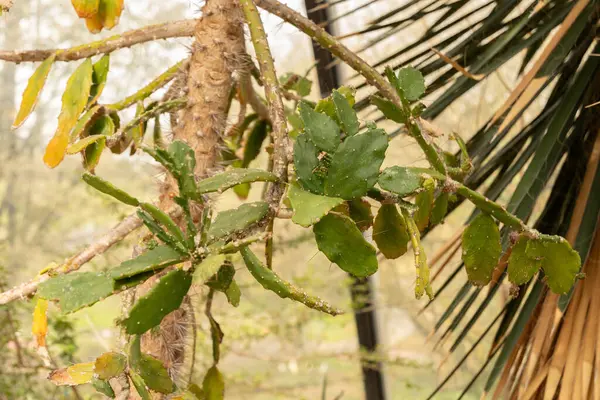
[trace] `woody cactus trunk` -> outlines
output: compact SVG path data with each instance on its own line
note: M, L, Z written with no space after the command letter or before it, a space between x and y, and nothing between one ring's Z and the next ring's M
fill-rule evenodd
M176 119L177 123L173 130L173 140L182 140L194 150L196 161L195 173L197 177L206 177L217 168L217 155L223 145L222 140L226 126L230 92L234 85L234 74L248 67L243 30L243 17L237 0L208 0L202 8L202 15L195 27L189 68L183 71L184 90L187 94L188 104ZM142 350L162 360L173 375L177 375L177 369L184 364L186 336L190 334L187 329L192 326L193 310L187 301L184 306L163 319L159 330L146 333L142 339ZM167 212L175 207L174 199L178 194L177 182L171 175L167 174L161 189L159 208ZM157 282L158 276L140 286L138 295L144 293ZM199 222L203 206L198 205L192 212L194 219ZM185 224L180 220L181 227L185 230Z

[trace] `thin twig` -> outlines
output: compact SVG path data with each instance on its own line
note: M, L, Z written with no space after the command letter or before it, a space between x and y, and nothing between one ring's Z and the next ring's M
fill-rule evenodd
M287 100L298 102L304 99L300 96L296 94L286 90L282 90L282 94L286 99Z
M76 46L71 48L63 49L34 50L20 51L0 51L0 60L18 63L25 62L38 62L44 60L54 53L56 53L56 57L55 61L72 61L90 57L99 54L109 53L122 48L130 47L137 44L163 39L178 37L188 37L193 36L197 20L189 19L148 26L138 29L129 31L119 35L114 35L108 38L93 42Z
M185 59L172 66L145 86L133 94L118 102L109 105L105 105L106 108L119 111L124 109L145 99L174 79L180 71L185 71L189 66L189 59Z
M255 112L259 115L260 119L265 120L270 120L269 110L262 100L258 96L255 91L252 85L252 82L250 78L250 71L244 71L241 75L239 81L239 87L241 96L244 102L250 105Z
M239 109L237 117L237 120L234 125L232 129L225 135L230 137L229 133L233 132L237 132L243 124L244 121L246 117L247 111L247 102L245 98L241 96L240 95L239 102ZM241 84L239 81L238 84L241 90Z
M597 102L593 103L592 103L588 105L587 105L583 108L591 108L595 106L600 105L600 101Z
M308 19L297 12L276 0L256 0L256 4L267 11L278 16L287 22L296 27L312 38L334 55L344 61L351 67L361 74L369 83L381 91L384 96L398 103L400 102L399 97L391 85L384 78L384 77L357 55L329 34L322 28L318 26Z
M345 62L365 78L367 82L378 89L383 96L395 103L398 107L403 107L400 97L390 83L375 69L331 35L308 19L285 5L280 3L276 0L256 0L256 3L262 8L269 12L278 16L287 22L296 27L316 41L324 48ZM420 118L413 121L411 120L407 121L408 132L415 138L425 153L430 163L439 171L445 173L445 169L436 150L423 135L421 129L422 121Z
M269 46L262 22L257 9L252 0L241 0L240 3L244 12L249 27L254 48L265 90L265 94L269 108L269 113L273 128L273 143L274 147L273 151L274 161L273 171L280 181L271 185L270 196L271 207L279 208L279 201L283 193L287 176L287 149L288 145L287 132L287 121L285 115L280 86L275 69L274 63Z
M460 65L459 63L452 59L433 47L430 49L437 55L445 62L450 65L464 76L471 79L478 81L482 80L486 76L483 74L474 74L470 72L465 68Z
M155 107L141 114L133 119L126 125L114 134L107 138L106 144L109 148L117 144L128 132L130 130L136 126L147 121L152 118L161 114L173 112L179 110L187 105L187 98L180 98L171 100L161 103Z
M165 93L162 99L163 102L171 100L180 97L184 96L187 92L187 74L187 70L189 66L189 62L188 61L186 68L180 69L173 79L171 84ZM177 110L169 113L170 126L172 130L177 126L178 122L178 114Z
M40 275L28 282L22 284L0 294L0 305L9 303L15 300L27 297L35 293L39 285L53 276L67 274L78 270L85 264L98 255L102 254L115 244L119 242L142 225L142 222L135 213L125 218L109 231L79 253L68 259L63 264ZM176 217L182 212L178 209L170 213L171 217Z
M249 28L265 91L273 133L272 134L273 151L272 156L272 164L269 168L280 180L271 184L267 192L267 201L269 202L271 211L267 225L267 232L270 233L265 246L266 257L268 267L272 268L273 238L272 240L273 221L279 208L281 199L285 190L285 182L287 181L288 153L287 122L285 114L280 85L277 76L272 56L262 22L256 6L252 0L239 0Z

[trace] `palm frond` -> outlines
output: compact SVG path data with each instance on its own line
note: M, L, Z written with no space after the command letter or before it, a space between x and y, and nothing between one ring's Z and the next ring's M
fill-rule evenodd
M516 65L518 80L503 103L498 105L492 116L471 137L467 144L475 169L465 182L469 187L483 191L492 199L508 198L507 209L545 233L565 235L584 260L583 270L587 275L570 294L561 296L547 292L542 272L531 283L521 286L499 309L497 295L506 283L505 264L500 263L491 288L477 288L464 281L461 265L450 266L451 257L435 256L439 270L435 275L438 298L452 290L457 291L434 325L438 345L453 354L470 339L467 350L430 396L437 394L482 342L490 346L487 359L466 387L461 397L485 374L482 392L497 398L539 399L568 394L568 398L600 398L600 326L600 301L593 291L600 288L600 236L597 232L600 209L600 121L597 108L588 106L600 101L600 56L600 45L595 41L600 13L599 1L593 0L563 1L559 0L453 1L418 0L399 2L378 14L369 1L352 10L347 10L335 20L341 23L369 10L371 20L363 27L353 24L350 32L340 35L377 68L412 65L421 70L428 80L428 98L432 100L422 116L433 119L490 79L507 64ZM353 75L348 80L360 90L356 109L372 114L368 98L371 93L360 77ZM422 33L409 39L405 32L426 25ZM456 248L456 236L443 248L450 253ZM504 249L509 249L508 232L504 232ZM438 50L451 60L439 57L431 48ZM450 206L450 213L459 206L458 202ZM484 75L484 79L473 79L473 75ZM460 64L464 70L457 69L451 64Z

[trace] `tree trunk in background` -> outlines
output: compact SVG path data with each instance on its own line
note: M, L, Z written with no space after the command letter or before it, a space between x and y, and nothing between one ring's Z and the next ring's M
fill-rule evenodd
M15 149L16 143L16 136L11 133L11 127L15 114L16 80L16 64L12 63L1 63L0 81L2 85L0 92L0 132L3 136L2 145L0 148L1 161L3 162ZM19 41L20 35L17 12L7 14L2 17L3 31L2 39L4 44L8 43L12 44Z
M334 59L333 55L314 41L311 41L315 60L317 64L318 79L321 97L328 97L332 90L340 86L341 77L337 66L327 67ZM329 22L329 7L323 7L323 2L316 0L305 0L305 5L307 12L308 18L320 26L327 24L323 27L329 34L334 35L332 26Z
M16 154L17 144L17 137L11 130L11 126L16 113L15 109L16 87L16 64L12 63L3 63L0 75L1 88L0 93L0 135L2 135L2 146L0 146L0 165L7 165ZM14 204L14 194L16 179L16 172L8 168L0 168L0 179L6 180L6 188L0 199L0 218L5 212L7 216L7 240L10 248L14 245L16 238L17 223L16 222L16 210ZM14 12L3 16L3 43L11 43L11 46L19 46L20 40L20 36L19 21L17 17L18 13ZM10 256L5 262L7 268L11 263Z
M246 65L243 29L243 17L236 0L208 0L202 9L202 17L197 24L187 79L187 96L190 104L182 113L177 127L174 128L173 139L185 141L194 149L196 157L196 176L203 177L209 175L215 169L222 136L226 125L229 94L234 84L233 73ZM142 339L142 350L162 360L177 379L183 378L178 370L183 365L186 339L196 331L190 332L189 328L193 326L193 308L184 306L164 318L157 333L146 333ZM177 193L177 185L171 176L167 176L161 189L160 206L164 211L170 209L174 206L173 198ZM146 291L156 282L155 278L138 289L138 296ZM195 216L200 216L201 209L192 210Z
M360 352L376 353L378 345L378 329L374 295L374 286L371 278L356 278L351 276L352 282L350 290L355 316ZM332 90L340 86L341 80L338 66L327 67L335 60L332 54L313 41L312 43L315 60L317 61L317 71L321 96L326 97L330 95ZM361 357L361 364L366 400L385 400L385 386L382 370L383 364L368 357ZM315 0L304 0L308 17L317 24L324 27L327 32L333 35L333 30L329 20L329 8L316 7L323 4Z

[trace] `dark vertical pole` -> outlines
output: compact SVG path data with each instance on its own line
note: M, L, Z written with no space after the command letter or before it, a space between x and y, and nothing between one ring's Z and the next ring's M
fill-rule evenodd
M360 350L368 355L361 358L361 362L366 400L385 400L385 390L381 363L372 359L368 354L376 351L378 343L377 321L373 293L373 285L370 278L352 278L351 293L352 301L355 311L355 319ZM336 65L327 69L327 65L334 61L334 57L326 50L313 41L313 51L317 65L317 71L321 97L328 97L333 89L339 87L340 82L339 69ZM309 19L322 27L329 19L328 7L319 7L327 3L314 0L304 0ZM333 34L331 25L327 24L324 29L329 33Z
M374 298L373 282L371 278L358 278L352 277L351 294L359 343L361 351L365 352L366 357L361 357L362 370L366 400L385 400L385 388L381 362L369 356L377 351L378 339L377 322Z
M320 91L322 97L326 97L330 94L332 90L338 87L340 82L338 67L327 68L327 65L334 60L333 55L314 41L312 43L314 57L317 63L317 69ZM329 13L327 7L319 8L316 7L326 5L327 2L315 0L305 0L305 5L307 10L308 18L317 24L321 26L329 20ZM333 34L331 25L327 24L324 28L329 34Z

